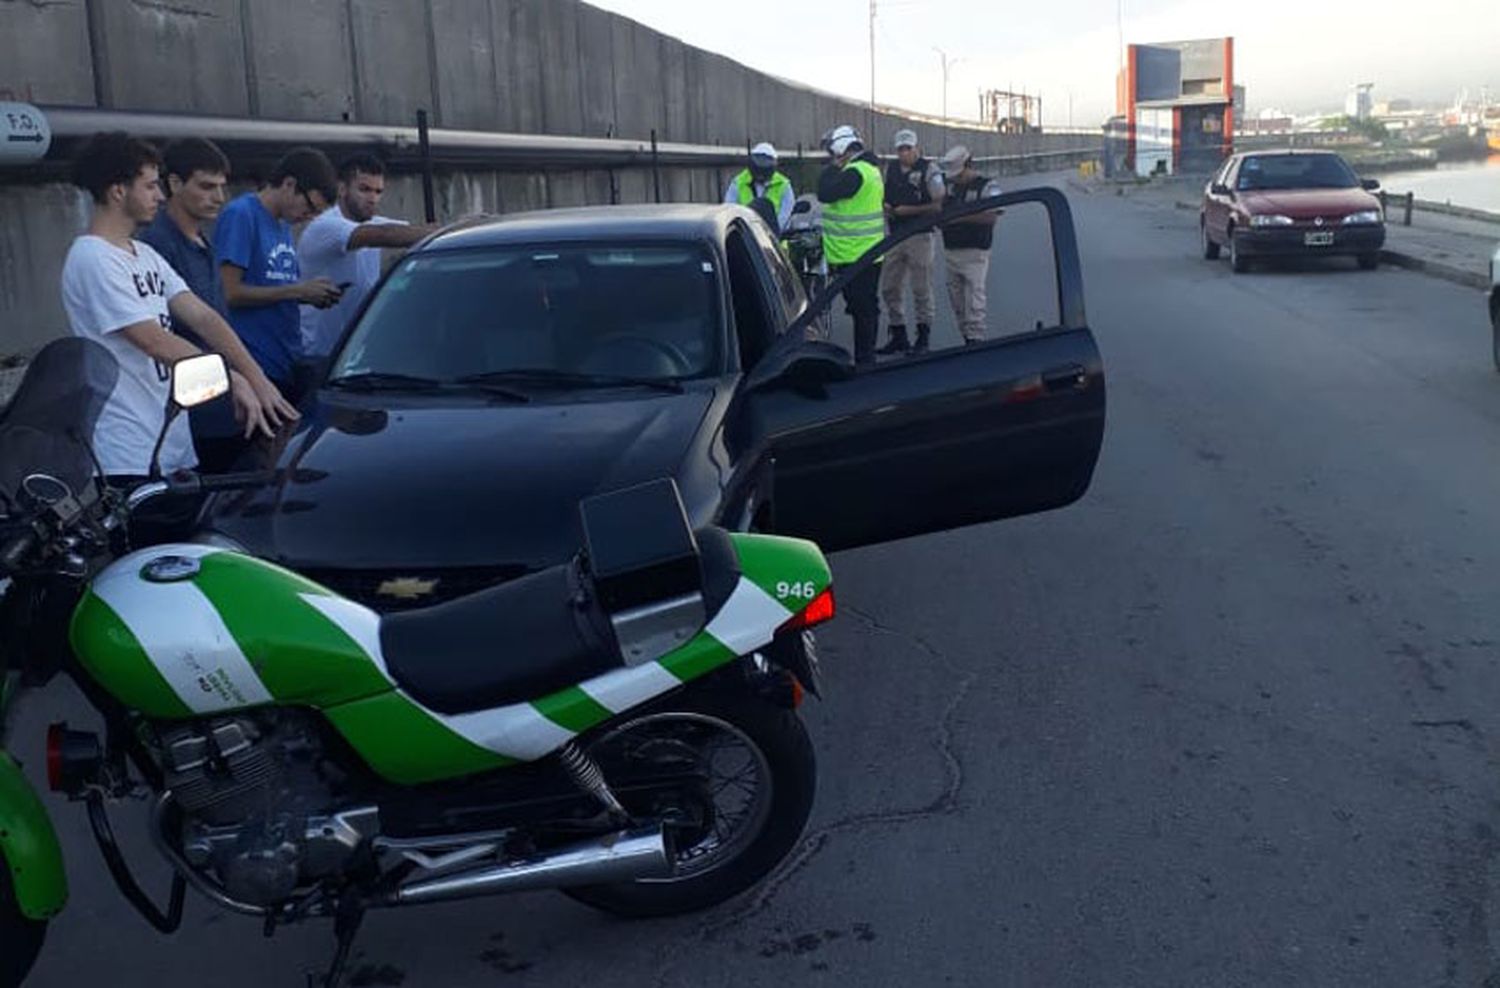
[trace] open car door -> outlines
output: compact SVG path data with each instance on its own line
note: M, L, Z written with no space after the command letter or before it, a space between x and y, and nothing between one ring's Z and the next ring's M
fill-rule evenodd
M945 213L899 237L891 237L833 282L760 362L742 384L742 407L729 437L742 453L771 464L773 527L778 533L806 537L833 551L1057 508L1073 503L1087 491L1100 450L1105 420L1105 385L1101 359L1086 319L1076 236L1068 202L1056 189L1040 188L992 197ZM1057 293L1057 324L950 350L857 368L846 350L828 343L805 342L805 328L859 271L902 240L955 218L1035 202L1044 208L1050 228Z

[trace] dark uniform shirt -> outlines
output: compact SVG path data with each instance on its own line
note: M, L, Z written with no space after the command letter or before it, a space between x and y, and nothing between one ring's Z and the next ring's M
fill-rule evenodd
M932 198L929 182L932 164L927 158L919 158L910 170L904 169L899 161L893 161L888 165L885 178L885 201L890 207L930 205ZM890 232L894 236L931 217L904 217L890 216Z
M944 247L948 249L988 249L992 247L994 233L993 224L957 223L942 227ZM965 181L949 180L946 187L945 211L978 201L985 197L987 188L994 180L978 174Z

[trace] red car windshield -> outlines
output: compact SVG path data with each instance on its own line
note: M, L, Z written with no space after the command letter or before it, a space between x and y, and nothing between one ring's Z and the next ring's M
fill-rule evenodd
M1353 188L1359 185L1358 177L1341 158L1332 154L1287 154L1283 155L1257 155L1246 158L1241 165L1236 184L1237 191L1321 189Z

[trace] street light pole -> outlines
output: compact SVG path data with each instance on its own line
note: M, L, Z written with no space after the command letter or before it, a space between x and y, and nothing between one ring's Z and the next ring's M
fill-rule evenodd
M949 58L944 50L934 46L932 50L940 56L942 68L942 141L944 150L946 150L948 142L948 117L947 96L950 68L962 58Z
M875 34L876 0L869 0L869 49L870 71L870 93L869 110L867 126L867 139L872 139L875 123L876 74L875 65Z

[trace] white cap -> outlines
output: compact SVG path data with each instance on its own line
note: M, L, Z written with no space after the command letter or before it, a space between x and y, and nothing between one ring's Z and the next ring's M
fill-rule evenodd
M863 144L855 128L850 125L839 125L830 132L828 138L828 150L835 157L839 157L848 151L851 145L857 143Z
M909 129L897 130L893 138L893 147L898 150L903 147L914 147L918 146L917 136L913 130Z
M965 146L960 144L951 148L944 154L939 163L940 171L946 176L952 176L960 173L971 158L970 150Z
M750 153L751 157L765 157L774 161L778 160L778 153L773 145L768 142L761 142L753 147Z

